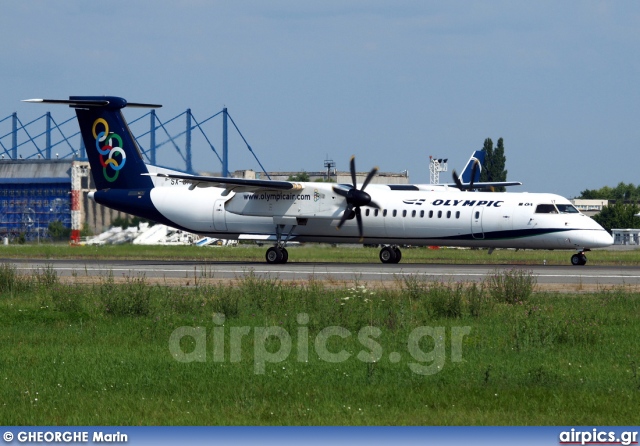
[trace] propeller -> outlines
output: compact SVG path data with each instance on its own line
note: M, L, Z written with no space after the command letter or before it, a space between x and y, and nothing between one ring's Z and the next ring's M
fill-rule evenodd
M479 162L476 158L473 163L472 168L470 182L467 184L463 184L458 176L457 171L456 173L455 168L452 173L455 184L458 189L462 191L473 190L474 182L476 175Z
M356 178L355 157L352 156L350 162L350 170L352 182L352 187L347 190L338 186L333 186L334 192L346 198L347 206L336 228L340 229L346 221L355 217L357 221L360 240L363 241L363 226L361 212L361 206L367 206L380 209L379 205L372 201L371 196L367 193L363 191L378 171L378 167L374 167L368 174L360 189L357 188Z

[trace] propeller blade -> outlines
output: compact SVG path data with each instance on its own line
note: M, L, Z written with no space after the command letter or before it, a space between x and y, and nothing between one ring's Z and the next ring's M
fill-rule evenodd
M373 178L378 172L378 168L374 167L367 175L360 189L357 189L356 176L355 155L350 158L350 171L352 182L352 187L347 190L343 186L337 185L332 186L333 191L346 199L347 206L336 228L340 229L348 219L355 217L357 221L358 230L361 242L363 239L363 221L361 211L361 206L369 206L376 209L381 209L379 205L371 200L371 196L367 193L364 190Z
M475 178L477 171L478 165L478 161L476 160L475 159L472 168L470 182L468 188L469 190L473 189L473 186Z
M347 195L349 191L342 188L338 186L333 186L333 191L339 195L344 196L342 197L347 197Z
M351 213L353 210L353 206L350 204L348 204L347 208L346 208L340 221L337 226L337 229L340 229L346 221L350 217Z
M364 190L369 183L370 181L375 175L378 171L378 167L374 167L369 173L366 178L360 190Z
M362 243L363 237L363 225L360 207L357 207L355 210L359 234L359 239Z
M452 174L454 182L455 183L457 188L462 191L465 190L464 187L464 186L460 180L455 169L452 172Z
M353 188L356 188L356 175L355 160L355 156L352 156L350 160L350 171L352 180L352 184Z
M372 201L371 200L367 206L380 210L381 208L378 204Z

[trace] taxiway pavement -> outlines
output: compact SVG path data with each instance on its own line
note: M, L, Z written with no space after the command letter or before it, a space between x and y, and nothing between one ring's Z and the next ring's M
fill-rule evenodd
M390 282L411 275L437 279L445 281L481 281L497 270L506 270L516 268L528 270L536 277L538 284L554 285L560 289L564 286L573 289L580 285L601 286L616 286L621 285L640 286L640 267L585 265L587 266L521 265L399 264L391 265L376 263L367 264L341 263L313 263L293 262L285 264L275 265L258 262L249 263L241 262L162 261L150 260L39 260L0 260L0 262L9 262L14 264L21 273L30 273L48 266L53 268L60 277L106 278L110 271L116 277L136 277L141 275L155 282L164 279L187 279L191 278L224 279L228 280L237 279L251 273L264 278L275 278L286 281L317 280L343 282L347 281L380 282Z

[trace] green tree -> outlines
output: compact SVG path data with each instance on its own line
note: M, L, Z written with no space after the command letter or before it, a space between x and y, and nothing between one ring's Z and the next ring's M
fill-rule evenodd
M613 189L607 186L601 187L603 188L593 190L587 189L581 192L580 196L576 198L585 199L613 199Z
M491 176L491 171L492 173L491 167L493 156L493 143L490 138L486 138L483 145L483 150L485 153L485 160L481 174L480 179L481 182L487 182L492 181Z
M483 149L485 153L485 162L480 177L480 181L485 182L495 182L506 181L507 177L507 170L505 170L506 160L503 138L499 138L495 151L493 147L493 142L490 138L486 138L484 142ZM503 192L507 189L503 186L490 189L496 191Z
M593 190L587 189L581 192L580 196L576 198L587 199L601 199L610 200L633 201L640 201L640 186L636 187L633 183L625 184L624 182L620 182L617 186L613 188L608 186Z
M310 178L309 174L305 171L304 171L292 176L288 177L287 181L310 182Z
M503 138L499 138L497 144L496 148L493 154L492 165L492 175L494 179L493 181L500 181L502 182L507 180L506 159L504 152L504 143ZM496 191L506 191L506 187L502 186L497 188L496 187Z
M80 233L80 236L83 237L93 236L94 235L87 222L83 222L83 227Z
M618 201L602 208L601 212L592 218L610 233L613 228L623 229L632 228L640 228L640 217L636 217L634 216L640 212L640 207L636 204L626 204L621 201Z
M71 233L71 229L65 227L62 222L58 221L54 221L49 223L48 228L48 232L51 239L55 241L59 241L64 240L69 238Z

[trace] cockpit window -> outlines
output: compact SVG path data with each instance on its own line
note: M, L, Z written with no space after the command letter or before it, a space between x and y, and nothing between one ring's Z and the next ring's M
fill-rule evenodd
M557 207L560 213L579 213L579 212L573 205L569 204L556 204Z
M556 208L553 204L541 204L536 207L535 213L548 214L553 214L558 213L558 212Z

